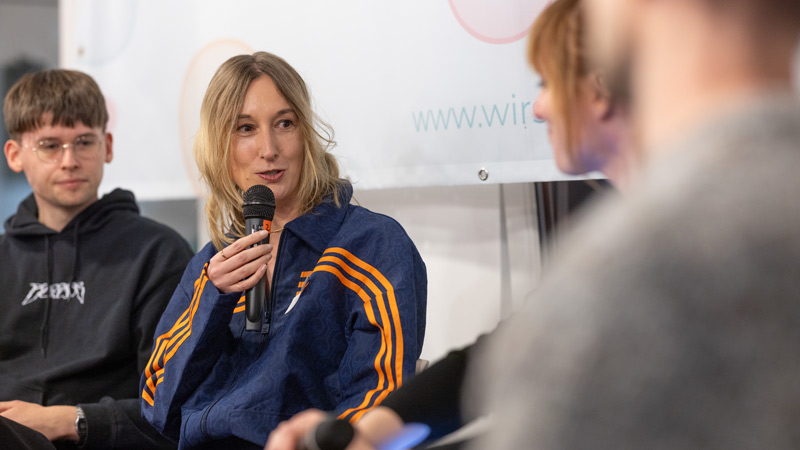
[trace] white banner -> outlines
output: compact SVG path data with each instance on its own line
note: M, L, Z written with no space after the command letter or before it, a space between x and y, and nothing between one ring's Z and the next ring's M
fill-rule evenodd
M269 0L61 0L61 65L90 73L98 81L107 98L111 114L110 128L115 137L115 158L106 170L103 191L118 186L133 189L141 199L187 198L198 195L197 174L191 154L192 139L198 125L200 105L206 86L217 67L231 55L263 50L282 56L300 72L311 90L317 112L335 129L338 145L334 151L347 174L360 189L555 180L564 178L555 168L546 135L546 126L535 122L532 113L539 80L526 64L527 29L548 0L409 0L398 2L367 0L299 0L284 2ZM486 180L478 175L485 168Z

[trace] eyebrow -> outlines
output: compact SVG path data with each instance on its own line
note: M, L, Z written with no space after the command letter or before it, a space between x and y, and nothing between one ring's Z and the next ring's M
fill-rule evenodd
M79 135L74 138L73 141L80 138L91 137L97 137L95 133L91 132L87 132ZM38 139L39 141L48 140L61 140L61 138L53 136L46 136Z
M283 109L277 112L275 116L281 116L289 114L295 114L295 111L291 108L286 108L288 109ZM249 114L240 114L237 116L237 120L248 119L253 119L253 116Z

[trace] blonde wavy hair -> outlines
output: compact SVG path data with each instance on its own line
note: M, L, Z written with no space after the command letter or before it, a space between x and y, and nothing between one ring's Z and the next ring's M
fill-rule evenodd
M301 208L301 214L307 213L328 198L340 207L339 192L344 181L339 176L339 167L335 157L328 151L335 145L332 128L320 120L313 112L309 93L303 78L282 58L268 52L257 52L251 55L234 56L221 65L210 82L202 103L200 126L194 142L194 155L201 177L211 190L206 206L209 233L215 248L220 249L244 235L245 222L241 207L243 193L233 180L231 169L231 144L237 119L241 109L246 91L252 81L264 76L269 77L296 114L304 145L303 162L297 195Z

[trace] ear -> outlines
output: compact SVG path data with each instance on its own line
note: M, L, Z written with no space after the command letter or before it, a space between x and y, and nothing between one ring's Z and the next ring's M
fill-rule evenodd
M4 152L9 168L13 171L17 173L21 172L23 169L21 158L21 148L18 141L14 140L7 140L4 146Z
M610 119L614 116L614 104L611 98L610 91L604 82L602 75L593 72L589 77L590 88L592 92L591 97L592 98L591 105L593 116L600 121L606 121Z
M105 134L106 142L106 148L105 157L104 159L106 163L110 163L112 161L113 157L113 138L112 134L109 132Z

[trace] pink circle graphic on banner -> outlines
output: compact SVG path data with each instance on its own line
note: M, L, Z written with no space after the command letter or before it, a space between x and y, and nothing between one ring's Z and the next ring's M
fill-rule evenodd
M231 57L237 55L254 53L253 48L241 41L233 39L223 39L209 43L196 53L187 67L181 88L179 103L179 131L184 164L195 192L199 196L203 195L199 172L196 166L193 154L193 140L200 123L200 109L208 84L221 64Z
M528 30L537 16L551 0L493 0L489 2L485 0L448 0L455 17L465 30L479 40L493 44L504 44L517 41L527 35Z

